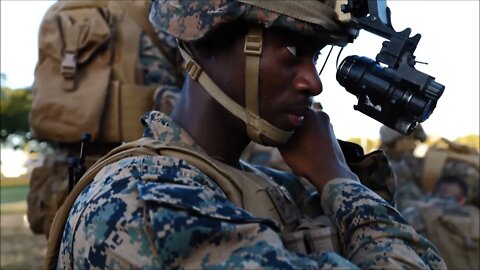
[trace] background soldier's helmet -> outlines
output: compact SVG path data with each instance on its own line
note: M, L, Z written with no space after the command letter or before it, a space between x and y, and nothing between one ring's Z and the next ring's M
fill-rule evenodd
M395 130L383 125L380 129L380 139L382 144L390 144L400 138L403 137L407 136L400 133ZM427 138L427 136L423 128L419 123L417 127L410 135L407 135L412 138L421 142L425 142Z
M316 36L333 44L345 45L355 37L356 31L349 27L348 23L341 22L338 17L337 1L331 0L320 1L316 0L275 1L255 0L178 0L155 0L150 13L150 21L158 28L163 29L179 39L185 41L192 41L204 37L207 33L221 25L241 19L268 27L275 26L288 29L310 35Z

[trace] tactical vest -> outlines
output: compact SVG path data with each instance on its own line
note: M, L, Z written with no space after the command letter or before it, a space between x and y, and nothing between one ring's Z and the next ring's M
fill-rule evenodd
M305 254L330 251L340 253L338 234L335 227L327 216L308 217L302 216L292 197L284 187L277 184L266 175L249 165L250 172L242 171L218 161L204 154L184 146L166 145L161 142L148 138L141 139L121 145L95 163L85 174L71 192L55 216L51 227L44 267L46 269L53 269L56 265L64 227L71 208L76 199L86 186L91 183L99 171L107 165L132 156L157 155L175 157L188 162L203 172L218 184L231 202L256 216L272 219L282 228L281 234L285 247L289 250Z

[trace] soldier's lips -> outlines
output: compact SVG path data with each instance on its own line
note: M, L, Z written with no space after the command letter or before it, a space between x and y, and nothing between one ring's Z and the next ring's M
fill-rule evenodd
M301 115L289 114L288 115L288 119L291 125L295 127L299 127L303 124L304 118L305 117Z

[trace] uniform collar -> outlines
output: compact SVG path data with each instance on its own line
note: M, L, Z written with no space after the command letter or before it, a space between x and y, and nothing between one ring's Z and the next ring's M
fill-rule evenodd
M194 149L201 152L205 153L205 151L198 146L194 141L190 134L185 130L169 116L161 112L157 111L151 111L144 114L141 120L144 127L144 132L143 137L150 137L156 140L161 141L168 145L175 145Z

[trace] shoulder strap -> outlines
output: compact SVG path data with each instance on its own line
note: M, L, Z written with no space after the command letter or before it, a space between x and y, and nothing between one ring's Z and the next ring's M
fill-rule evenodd
M127 1L112 1L112 5L117 5L123 9L145 32L154 45L158 48L167 59L172 63L174 63L174 60L172 56L165 48L165 44L159 38L150 22L148 18L149 14L149 8L150 6L149 1L143 1L147 7L142 9L138 8L131 8Z

